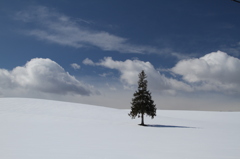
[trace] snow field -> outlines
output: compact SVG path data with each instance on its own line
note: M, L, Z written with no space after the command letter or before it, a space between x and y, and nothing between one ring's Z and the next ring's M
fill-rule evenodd
M136 158L140 159L153 158L178 159L240 159L240 112L211 112L189 111L178 111L158 110L157 115L153 120L145 116L145 123L151 125L147 127L137 126L140 122L140 118L132 120L128 115L131 110L122 110L97 106L37 99L4 98L0 98L0 159L77 159L81 158L86 159L131 159Z

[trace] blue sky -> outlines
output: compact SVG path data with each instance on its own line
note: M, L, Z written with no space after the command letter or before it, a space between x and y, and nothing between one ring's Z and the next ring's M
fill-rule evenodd
M240 23L239 19L240 11L240 4L230 0L208 1L192 1L188 0L158 1L134 0L130 1L84 0L61 0L57 1L49 0L26 0L18 1L1 0L0 5L0 38L1 47L0 60L0 97L29 97L50 99L84 103L121 108L129 108L132 96L136 88L139 71L144 70L148 74L149 88L159 109L240 110L239 104L240 90L240 43Z

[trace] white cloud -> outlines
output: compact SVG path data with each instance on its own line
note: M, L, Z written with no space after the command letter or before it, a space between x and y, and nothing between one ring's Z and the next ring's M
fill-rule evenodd
M98 75L102 77L107 77L113 75L113 73L111 72L107 73L103 73Z
M67 16L50 9L46 7L40 6L36 6L24 11L17 12L16 19L20 20L24 22L36 24L35 29L30 30L26 32L29 35L34 36L40 39L45 40L56 43L62 45L66 45L71 46L76 48L92 46L98 47L103 50L112 51L124 52L131 53L139 53L157 51L153 48L148 46L135 46L127 43L127 39L122 37L116 36L104 31L99 31L88 29L79 25L76 21L80 20L74 20Z
M76 70L80 69L81 68L80 65L76 64L77 63L72 63L71 66L73 68Z
M81 25L82 20L74 19L71 18L52 9L46 7L40 6L30 7L28 10L21 11L16 14L16 19L26 23L31 23L34 29L26 30L25 33L26 35L37 37L38 39L54 43L73 47L77 48L86 47L97 47L103 50L108 51L115 51L123 53L140 53L138 54L152 53L168 55L174 56L178 58L183 58L183 55L176 53L171 50L161 49L152 46L131 44L128 39L123 37L117 36L105 31L99 31L92 29L87 28L83 25Z
M177 63L175 67L171 69L173 72L182 76L184 80L192 84L196 84L195 87L198 90L206 90L210 91L212 90L217 91L240 92L240 60L225 53L220 51L210 53L200 58L196 58L187 60L183 60Z
M112 91L117 91L117 88L113 86L108 83L106 83L106 86Z
M97 63L93 63L90 59L92 65L98 66L102 66L111 69L117 69L120 73L120 80L124 85L125 89L132 89L137 83L138 79L138 75L141 70L145 71L148 77L149 85L148 85L151 90L156 90L160 92L166 92L171 94L175 94L177 92L197 92L201 91L210 92L219 92L225 94L240 94L240 60L225 53L220 51L218 51L206 55L200 58L197 58L179 61L172 69L167 70L175 74L171 77L166 77L164 74L159 72L150 62L146 62L138 60L134 60L118 61L114 60L110 57L107 57L101 60ZM175 75L181 75L182 79L177 76Z
M165 77L166 76L162 74L154 68L154 67L150 62L146 62L138 60L114 61L111 57L106 57L98 63L94 64L98 66L103 66L111 69L115 69L119 71L121 74L120 79L123 84L124 84L125 88L128 88L137 85L138 79L138 74L143 70L145 71L148 77L149 85L150 89L156 90L159 91L165 91L171 93L180 90L188 91L192 91L191 87L180 81L178 81L174 79Z
M83 59L83 64L88 65L94 66L95 64L93 61L88 58L87 57L84 61Z
M90 94L94 94L94 89L89 85L84 84L78 80L73 76L72 76L67 72L59 65L55 62L49 59L36 58L27 62L25 66L19 66L10 71L4 69L0 69L0 89L16 93L16 91L21 90L27 92L40 92L45 93L65 95L65 94L78 95L89 96Z

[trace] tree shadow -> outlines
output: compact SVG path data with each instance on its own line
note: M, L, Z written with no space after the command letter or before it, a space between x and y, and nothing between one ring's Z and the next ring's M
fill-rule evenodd
M162 128L196 128L194 127L183 126L169 125L146 125L144 126L149 127Z

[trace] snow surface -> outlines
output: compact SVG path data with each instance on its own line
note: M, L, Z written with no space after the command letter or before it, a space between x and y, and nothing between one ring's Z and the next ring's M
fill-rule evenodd
M37 99L0 98L0 158L3 159L136 159L158 158L167 159L240 159L240 112L212 112L190 111L175 111L157 110L157 116L153 120L147 117L144 123L152 125L146 127L138 126L140 119L133 120L128 116L129 110L121 110L97 106Z

